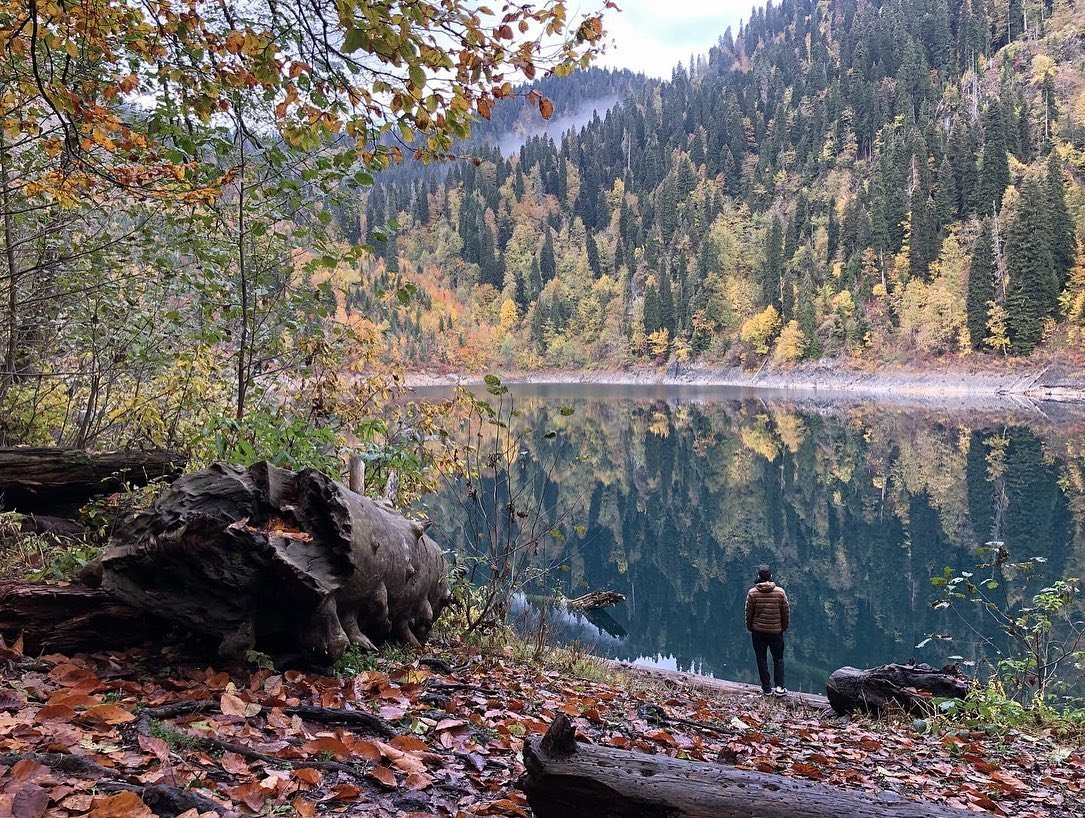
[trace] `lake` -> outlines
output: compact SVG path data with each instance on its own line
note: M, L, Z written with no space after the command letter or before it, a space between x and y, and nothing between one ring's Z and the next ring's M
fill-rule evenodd
M760 563L769 563L792 601L792 627L787 636L787 682L790 689L822 691L828 674L844 665L866 667L914 658L937 666L954 659L979 668L1003 646L993 623L975 605L959 613L932 608L936 593L929 580L949 566L967 570L982 560L975 548L993 540L1003 542L1011 561L1044 558L1033 578L1007 577L993 567L977 576L997 576L1000 585L987 593L997 605L1029 597L1049 578L1082 575L1085 513L1085 412L1065 405L1000 405L993 399L941 407L864 401L853 396L789 395L709 387L557 385L512 387L516 429L527 430L512 471L533 476L532 500L565 534L564 540L545 538L533 562L551 568L527 592L578 595L597 588L625 593L627 601L587 620L568 616L558 631L561 638L586 644L601 655L754 683L757 675L742 613L745 596ZM446 546L463 547L471 535L458 523L461 505L448 496L429 501L438 536ZM530 613L533 605L520 598L513 614Z

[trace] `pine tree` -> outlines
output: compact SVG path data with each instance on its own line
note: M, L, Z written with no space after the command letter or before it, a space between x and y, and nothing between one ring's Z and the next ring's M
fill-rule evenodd
M1008 331L1015 353L1029 354L1042 340L1044 320L1053 315L1057 307L1058 285L1050 242L1050 219L1047 203L1047 191L1038 179L1029 176L1024 182L1016 209L1016 215L1007 233L1005 252L1008 277L1006 304Z
M989 222L984 222L982 229L973 246L970 258L966 304L967 325L972 346L977 349L983 349L988 326L988 303L995 299L995 275L997 269L992 227Z
M1055 273L1059 289L1065 285L1068 274L1074 263L1075 253L1075 235L1074 226L1066 204L1062 164L1056 151L1051 151L1047 159L1045 186L1051 228L1050 243Z

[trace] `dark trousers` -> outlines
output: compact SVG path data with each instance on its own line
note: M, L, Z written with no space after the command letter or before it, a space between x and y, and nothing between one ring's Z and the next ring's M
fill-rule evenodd
M767 657L767 651L771 649L773 661L773 675L776 686L784 687L784 642L782 634L767 634L754 631L751 634L762 690L768 692L771 688Z

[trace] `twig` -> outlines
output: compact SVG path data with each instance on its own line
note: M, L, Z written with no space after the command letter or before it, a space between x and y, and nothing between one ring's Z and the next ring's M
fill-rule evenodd
M171 726L184 740L191 740L193 744L202 748L224 752L231 752L252 761L258 761L275 766L285 766L293 768L314 768L344 773L361 782L367 783L364 777L364 771L350 765L339 762L307 759L286 759L241 745ZM142 735L151 736L151 718L145 714L139 721L138 730Z
M372 734L387 738L395 736L396 732L388 722L377 716L357 710L334 709L303 705L295 707L285 707L280 710L285 714L316 722L334 724L343 724L365 728ZM141 712L149 717L158 720L164 720L194 713L221 713L220 703L212 700L196 700L175 703L154 708L146 708Z
M159 815L178 814L194 808L202 813L210 811L223 816L234 814L213 799L188 790L161 784L142 786L113 778L117 773L116 769L107 768L80 756L62 753L22 753L0 755L0 765L10 766L21 760L28 760L69 775L90 777L94 779L96 789L106 792L132 791Z

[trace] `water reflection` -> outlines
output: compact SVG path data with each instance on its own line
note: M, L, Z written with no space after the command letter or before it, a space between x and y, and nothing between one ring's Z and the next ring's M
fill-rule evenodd
M787 635L789 688L820 691L829 672L843 665L869 666L912 658L940 665L954 655L978 663L989 657L970 629L993 630L978 610L961 617L931 608L930 577L948 566L966 567L976 562L974 547L990 540L1003 540L1015 560L1042 555L1044 576L1082 575L1085 484L1082 418L1065 406L1041 415L994 407L970 407L967 412L770 397L728 390L593 387L515 388L523 423L534 429L523 456L534 463L557 464L546 486L547 501L578 504L583 531L550 548L565 569L549 574L541 594L557 589L571 597L602 587L623 592L628 601L606 613L610 625L573 617L553 629L565 639L591 643L604 656L659 663L754 683L753 655L743 623L743 601L759 563L769 563L792 600L792 629ZM437 498L431 511L449 546L464 538L455 522L458 505ZM998 601L1015 601L1023 590L1009 583L996 590ZM915 647L933 632L954 637ZM558 411L567 404L576 410L567 418Z

